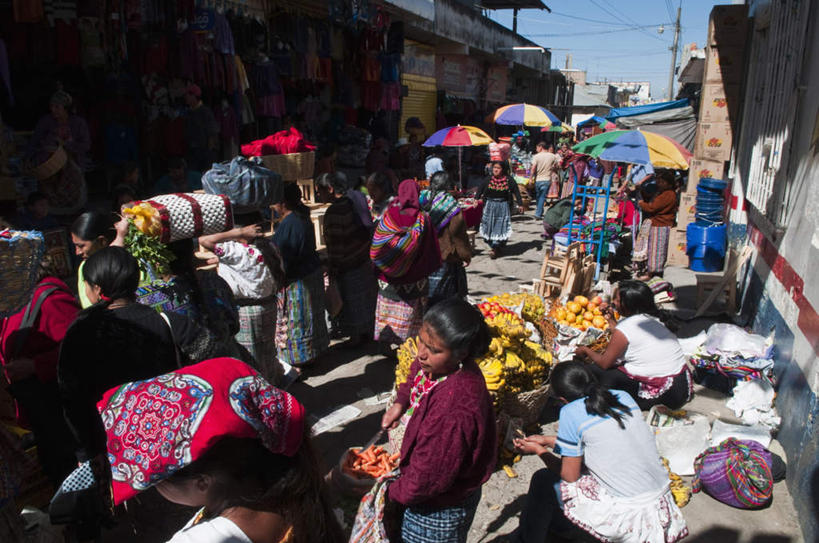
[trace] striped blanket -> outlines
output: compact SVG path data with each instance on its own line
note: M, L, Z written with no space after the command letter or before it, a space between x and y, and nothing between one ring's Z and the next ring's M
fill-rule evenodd
M397 278L404 276L410 269L420 255L423 238L429 225L429 218L426 213L418 212L414 223L408 228L401 227L396 220L397 208L392 207L382 217L375 229L370 250L370 257L374 264L387 276Z

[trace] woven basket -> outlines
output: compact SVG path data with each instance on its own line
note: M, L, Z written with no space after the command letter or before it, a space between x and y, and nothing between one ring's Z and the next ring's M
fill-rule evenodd
M508 396L503 399L502 411L511 417L516 417L522 419L524 426L537 421L543 408L547 402L550 392L550 386L546 384L537 389L530 391L522 392L512 396Z
M47 160L39 165L31 169L30 174L39 180L47 179L57 174L66 165L68 158L67 154L62 146L59 146Z
M160 241L164 243L206 235L223 232L233 227L233 218L231 205L229 199L223 195L218 195L191 193L180 193L160 195L145 201L156 209L160 217L161 224Z
M23 306L29 302L37 277L37 270L46 250L43 236L40 232L4 230L0 232L0 318L4 318L14 314L21 310Z
M280 175L282 180L289 181L312 178L314 173L315 165L315 152L310 152L285 154L277 155L266 155L261 157L263 163L265 167Z

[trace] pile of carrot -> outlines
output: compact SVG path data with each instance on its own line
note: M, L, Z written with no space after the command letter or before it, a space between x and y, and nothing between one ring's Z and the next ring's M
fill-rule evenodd
M349 453L346 457L343 466L344 472L357 478L377 478L392 471L398 464L400 454L389 455L382 447L371 445L370 447L362 451L358 449L350 449Z

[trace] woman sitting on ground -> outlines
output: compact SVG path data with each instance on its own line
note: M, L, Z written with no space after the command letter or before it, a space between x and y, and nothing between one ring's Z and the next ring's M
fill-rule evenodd
M624 318L616 322L609 310L606 315L612 334L609 345L603 353L597 353L586 347L577 347L576 354L586 356L594 363L593 370L604 387L627 391L644 411L659 403L675 410L690 400L693 392L692 375L676 336L655 316L658 312L651 289L644 282L629 280L619 282L611 302Z
M177 504L200 508L197 514L171 538L169 543L339 543L346 541L332 511L306 429L304 408L294 397L272 386L250 367L236 359L223 358L209 360L140 382L131 382L109 390L97 405L104 423L113 479L112 490L114 502L118 504L153 486L166 499ZM161 432L144 431L167 412L172 412L191 424L171 425ZM143 409L131 410L134 403L148 406ZM136 448L135 443L146 443L152 446ZM164 454L168 450L185 452L177 454Z
M495 417L491 400L483 376L475 361L486 353L490 342L489 330L479 311L464 300L450 298L432 307L425 315L418 342L418 354L411 367L407 381L399 387L396 401L382 417L382 427L392 429L403 423L406 427L401 448L400 475L387 489L388 498L405 508L401 525L401 540L405 543L421 543L432 541L464 543L480 500L482 484L488 480L494 470L497 448Z
M550 376L552 393L563 405L560 410L557 436L531 435L513 442L521 452L539 455L548 468L534 473L514 541L521 543L543 543L549 540L549 531L564 533L574 529L574 524L600 540L640 543L645 541L670 543L686 537L688 531L683 516L670 492L668 475L660 460L653 433L644 420L634 400L623 390L610 390L600 384L587 365L580 362L567 362L556 365Z
M419 200L422 208L428 213L436 232L442 261L441 267L429 276L429 302L430 306L446 298L455 297L465 298L468 290L465 267L471 262L472 252L463 215L457 202L448 192L451 188L451 177L445 172L436 172L431 177L429 190L421 191Z

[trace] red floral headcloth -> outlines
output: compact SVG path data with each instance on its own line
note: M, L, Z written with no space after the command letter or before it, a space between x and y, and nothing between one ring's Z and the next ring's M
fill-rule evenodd
M196 460L223 437L249 438L258 437L271 452L292 456L297 451L303 438L304 408L293 396L270 385L254 370L243 362L229 358L217 358L181 368L170 373L147 380L124 384L108 391L97 405L107 436L108 459L112 470L114 502L118 504L168 477Z

